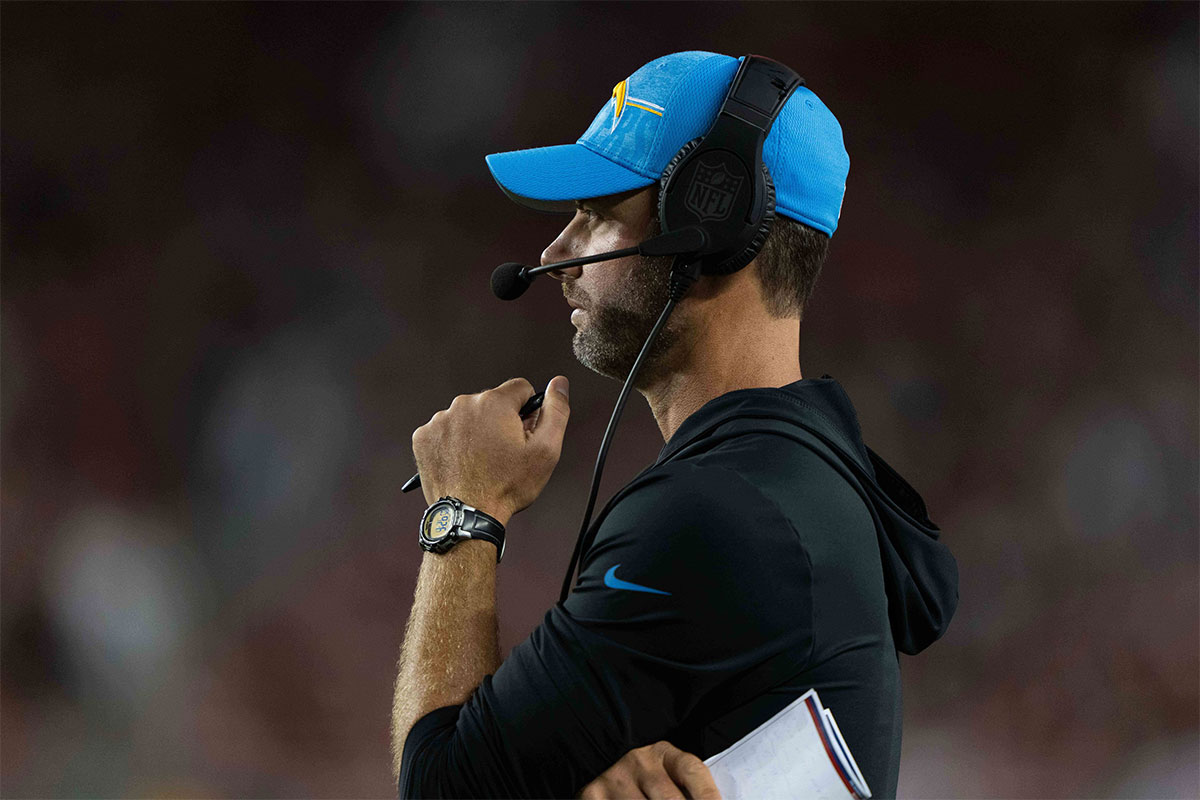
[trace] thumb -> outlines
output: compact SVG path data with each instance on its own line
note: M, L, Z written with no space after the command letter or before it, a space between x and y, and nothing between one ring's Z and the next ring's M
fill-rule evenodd
M552 380L547 388L541 408L537 426L533 432L534 437L551 442L560 447L570 414L569 399L569 380L564 376L558 375Z

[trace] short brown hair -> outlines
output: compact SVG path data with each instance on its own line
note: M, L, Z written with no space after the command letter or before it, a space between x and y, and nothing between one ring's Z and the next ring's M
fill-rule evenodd
M830 236L800 222L776 213L770 232L765 243L753 262L757 266L761 298L770 316L777 319L793 317L802 319L828 252ZM661 233L661 224L657 214L652 212L647 238ZM653 188L654 207L657 208L659 188L656 184Z
M802 319L828 251L830 236L802 223L777 214L768 237L754 263L758 271L761 297L770 316L777 319L791 317Z

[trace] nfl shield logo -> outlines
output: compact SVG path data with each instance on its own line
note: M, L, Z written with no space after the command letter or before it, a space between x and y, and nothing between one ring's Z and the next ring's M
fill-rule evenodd
M744 179L729 172L723 163L718 161L714 163L700 162L694 174L685 199L685 206L699 218L701 222L724 220L729 216L735 199Z

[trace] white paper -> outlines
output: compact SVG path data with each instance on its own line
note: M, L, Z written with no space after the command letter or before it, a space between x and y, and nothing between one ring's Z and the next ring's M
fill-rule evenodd
M837 800L859 796L870 797L870 792L834 722L831 713L822 706L815 690L810 690L727 749L705 761L724 800L760 800L806 798ZM850 788L835 764L838 760L849 779ZM818 724L824 728L830 745L828 750Z

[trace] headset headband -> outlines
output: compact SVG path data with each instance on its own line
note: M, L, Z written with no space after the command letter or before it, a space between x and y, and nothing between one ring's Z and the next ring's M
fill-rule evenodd
M728 114L760 129L765 137L775 119L794 90L805 83L804 79L783 64L757 55L749 55L744 57L719 114Z

